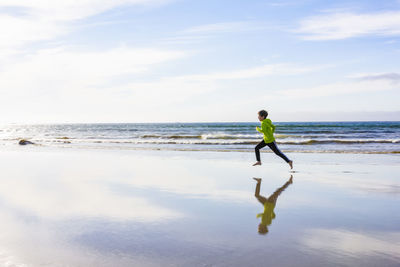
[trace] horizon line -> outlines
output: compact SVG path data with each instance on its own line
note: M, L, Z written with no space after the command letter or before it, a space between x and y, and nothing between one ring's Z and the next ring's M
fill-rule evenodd
M170 121L166 122L154 121L154 122L151 121L147 122L27 122L21 123L23 122L0 123L0 125L34 125L63 124L152 124L150 123L159 124L171 124L182 123L187 124L194 123L192 124L199 123L259 123L259 121ZM312 122L317 123L348 122L346 123L355 122L400 122L400 120L329 120L325 120L318 121L320 120L300 121L280 121L276 120L275 123L307 123Z

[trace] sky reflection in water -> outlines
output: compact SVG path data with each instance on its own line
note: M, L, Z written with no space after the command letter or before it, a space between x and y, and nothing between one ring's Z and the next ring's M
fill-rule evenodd
M66 266L157 266L161 265L196 266L212 265L221 266L263 266L267 264L285 266L334 265L371 266L376 265L395 266L400 263L400 217L399 213L400 183L395 175L400 172L397 156L380 155L294 155L296 164L292 182L286 165L271 154L263 155L265 164L259 168L250 167L253 157L245 153L171 152L89 151L50 151L16 151L0 152L0 159L3 163L0 192L0 211L2 232L0 236L0 264L10 263L19 266ZM277 201L268 220L268 234L259 235L260 218L256 216L266 211L255 196L256 184L252 177L262 178L260 196Z

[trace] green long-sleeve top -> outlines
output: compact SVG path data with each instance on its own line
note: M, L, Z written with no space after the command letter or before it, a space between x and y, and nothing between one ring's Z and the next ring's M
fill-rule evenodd
M263 133L264 135L264 142L266 143L270 143L275 141L273 134L275 130L275 126L272 124L271 120L266 118L261 123L261 129L258 127L256 128L258 132Z

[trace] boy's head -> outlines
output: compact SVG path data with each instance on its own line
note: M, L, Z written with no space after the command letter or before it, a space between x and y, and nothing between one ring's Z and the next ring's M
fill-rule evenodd
M264 110L260 110L258 113L258 119L261 121L267 118L268 114L268 112Z
M258 233L262 235L264 235L268 233L269 231L267 226L265 225L260 223L258 227Z

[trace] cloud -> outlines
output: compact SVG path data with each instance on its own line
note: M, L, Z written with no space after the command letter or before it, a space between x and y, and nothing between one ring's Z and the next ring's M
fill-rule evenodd
M0 7L11 7L23 9L25 14L31 17L37 18L43 16L50 20L59 21L69 21L81 19L101 13L119 6L130 5L152 5L167 2L166 0L117 0L113 1L101 0L81 0L83 1L69 0L56 1L48 0L38 0L34 1L24 0L15 1L11 0L2 0L0 3Z
M159 66L187 56L185 52L151 49L135 49L124 46L104 51L77 51L70 47L62 47L51 49L43 49L19 62L15 62L0 72L0 91L3 96L0 100L0 112L8 112L7 121L43 122L76 120L83 121L93 121L101 117L101 121L112 121L119 120L126 121L139 120L133 116L141 113L141 120L151 120L155 109L163 108L172 112L178 112L178 104L188 103L198 96L226 89L229 82L249 82L253 79L280 76L297 75L318 70L326 66L304 66L287 63L283 64L270 64L229 71L224 71L205 74L170 76L156 76L152 71ZM165 119L175 116L164 112ZM31 110L28 114L23 110Z
M274 75L295 75L315 71L327 66L300 66L292 64L286 63L282 63L280 64L268 64L251 68L233 71L227 72L221 72L212 74L204 75L199 75L187 76L187 78L198 80L214 80L237 79L244 79L262 77Z
M27 18L15 17L7 15L0 15L0 22L2 33L0 36L0 49L14 49L27 43L31 42L51 39L66 33L68 29L66 25L55 23L51 20L42 17L34 18Z
M32 1L22 0L18 1L2 0L0 3L0 8L4 9L0 17L0 25L2 33L0 37L0 49L9 48L14 48L31 42L49 40L63 35L71 31L74 27L73 22L82 19L99 14L106 11L120 6L133 5L143 5L160 4L168 0L119 0L115 1L97 0L85 0L81 1L69 0L60 1L42 0Z
M391 80L380 78L370 79L366 79L366 76L363 77L365 78L358 81L346 82L340 82L329 84L327 84L309 88L294 89L282 90L278 94L285 97L298 98L326 97L331 96L340 95L357 94L355 93L373 92L390 90L399 89L399 85Z
M359 74L351 76L349 77L362 81L375 81L377 80L390 81L394 83L399 83L400 81L400 73L375 73L371 74Z
M167 219L174 219L184 217L180 213L155 204L145 198L129 196L117 196L107 188L103 186L95 185L89 181L82 181L72 180L71 177L62 177L52 188L56 190L56 194L53 190L43 190L37 184L34 176L31 181L23 180L5 182L6 186L18 187L17 191L11 192L5 189L0 189L0 194L3 199L7 199L9 204L34 216L43 217L47 219L59 220L77 217L102 217L123 220L128 219L142 221L153 221L160 218ZM64 208L60 209L61 205Z
M202 25L189 28L181 32L186 34L191 33L198 33L209 34L226 33L237 32L254 30L260 28L258 27L260 26L255 23L249 22L225 22L221 23L218 23Z
M136 103L141 106L146 104L137 99L128 98L124 95L118 94L118 87L150 73L155 67L185 56L185 52L145 48L133 48L125 46L120 46L115 48L103 51L87 51L79 50L69 47L61 47L50 49L43 49L33 54L14 62L8 62L7 68L0 68L0 111L8 114L3 119L9 122L15 121L26 122L55 121L60 120L67 121L78 117L83 120L92 120L100 114L104 115L103 121L115 118L115 114L130 116L126 110ZM114 111L106 111L109 107Z
M320 179L317 181L310 176L301 178L305 181L309 181L313 183L317 183L329 186L330 188L335 187L339 188L342 190L349 191L351 195L358 194L368 195L372 193L376 194L395 195L400 195L400 184L395 181L390 179L383 181L379 178L375 179L366 179L355 172L351 174L352 178L350 180L348 176L342 174L343 170L339 171L338 167L336 166L338 173L332 173L326 174L326 179Z
M296 5L301 4L301 2L299 1L267 1L269 2L265 4L271 7L284 7Z
M76 51L67 47L61 47L50 49L43 49L32 55L28 56L22 60L9 65L6 69L0 71L0 91L9 95L19 97L31 95L32 96L55 92L66 94L85 91L101 86L115 77L119 75L141 73L146 72L151 66L155 65L184 56L184 52L171 51L152 49L135 49L124 46L121 46L116 48L104 51Z
M259 22L251 21L238 21L236 22L224 22L216 23L194 26L181 31L176 34L176 36L165 38L162 41L166 43L188 43L201 41L205 39L217 36L224 34L230 34L247 32L263 30L272 27Z
M324 255L335 255L339 254L342 255L361 256L380 255L383 257L388 257L400 263L400 256L398 252L400 251L400 232L385 232L371 233L355 232L339 229L314 229L307 232L302 242L307 247L319 251L331 252Z
M112 94L98 88L107 88L112 91L110 84L114 83L118 84L121 76L138 75L147 72L155 66L184 56L184 52L146 48L132 48L121 45L112 49L100 51L94 47L90 49L83 47L79 48L66 46L60 47L63 42L61 37L71 32L82 24L80 20L111 10L117 7L133 5L142 6L157 6L173 0L128 0L106 1L89 0L77 1L73 0L57 1L42 0L34 1L18 1L2 0L0 4L0 27L2 31L0 38L0 89L2 96L0 100L1 110L8 113L7 120L12 122L17 114L26 109L38 111L37 115L23 112L24 116L45 117L56 114L62 110L67 113L68 106L71 102L80 107L87 106L88 102L94 103L98 102L104 105Z
M131 97L142 103L154 102L158 99L165 104L175 103L184 101L191 97L201 94L204 94L224 88L223 81L235 81L258 78L264 78L270 76L278 76L297 75L318 70L327 66L299 66L287 63L288 64L270 64L244 69L221 72L210 73L208 74L186 75L162 78L156 81L146 82L133 82L116 89L116 91L123 91L132 93Z
M57 155L47 155L44 162L53 168L61 168L57 171L48 173L40 160L32 159L26 166L31 172L21 169L16 169L11 165L3 171L8 173L8 178L0 189L0 196L3 206L18 212L37 218L54 221L59 221L77 218L100 218L108 220L151 222L161 219L165 221L185 217L181 212L166 207L161 203L156 203L151 197L117 193L109 184L118 183L126 184L130 179L125 180L119 175L109 173L114 171L106 166L100 169L93 166L100 163L93 158L90 160L85 156L77 160L72 157L68 159L69 167L57 160ZM124 168L134 168L131 166L118 165ZM132 178L132 172L124 174ZM121 159L126 165L127 159ZM9 156L13 158L18 155L14 154ZM81 163L87 159L87 164ZM8 190L13 187L17 190ZM138 179L146 176L141 175ZM4 157L3 153L0 157Z
M150 70L153 66L184 57L186 53L177 51L152 49L135 49L124 46L105 51L76 51L71 48L63 47L42 50L21 60L9 64L7 68L0 71L0 91L11 96L38 95L42 92L55 92L68 94L93 90L97 91L98 87L103 87L113 88L117 91L123 88L135 91L140 91L152 97L148 92L160 93L164 92L169 93L187 91L193 92L202 91L207 88L213 88L217 81L246 79L263 77L275 75L295 75L313 71L318 69L322 66L298 66L291 64L269 64L245 69L205 74L176 76L160 78L154 81L146 82L136 82L128 81L122 86L107 86L115 77L125 74L142 74Z
M335 40L366 36L395 36L400 35L400 11L384 11L386 12L361 14L347 12L343 13L333 13L305 18L300 23L300 25L296 32L301 34L302 38L308 40Z

